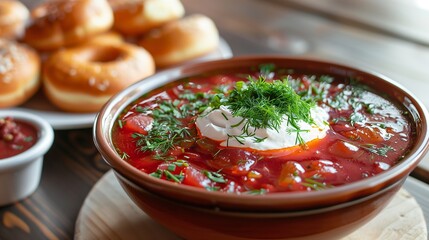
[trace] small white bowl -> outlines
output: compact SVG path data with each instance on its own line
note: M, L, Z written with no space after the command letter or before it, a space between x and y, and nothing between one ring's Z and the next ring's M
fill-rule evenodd
M44 154L49 150L52 145L54 137L53 129L47 121L33 114L12 110L0 110L0 118L8 117L9 116L16 120L28 123L36 128L38 133L38 138L35 144L24 152L8 158L0 159L0 206L6 205L23 199L32 194L37 188L39 184L41 176Z

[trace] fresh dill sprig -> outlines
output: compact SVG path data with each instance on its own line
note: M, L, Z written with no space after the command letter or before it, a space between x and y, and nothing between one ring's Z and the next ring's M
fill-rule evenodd
M301 120L308 123L312 123L312 119L310 113L310 109L314 106L314 102L302 100L300 96L296 94L293 88L289 85L287 80L274 80L268 83L262 75L258 78L249 77L249 83L237 82L235 88L230 92L228 97L219 96L213 99L218 103L210 106L214 107L224 105L228 107L234 116L239 116L247 120L246 124L255 128L268 128L278 130L285 116L287 116L289 124L299 130L298 123Z

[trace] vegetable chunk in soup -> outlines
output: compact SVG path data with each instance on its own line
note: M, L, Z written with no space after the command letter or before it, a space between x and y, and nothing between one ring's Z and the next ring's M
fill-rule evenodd
M136 168L156 178L215 191L254 194L278 192L323 190L373 176L390 168L404 157L412 143L415 129L408 119L408 112L369 88L359 83L359 79L348 79L315 73L301 72L297 69L276 68L273 64L266 64L254 68L214 73L181 79L146 94L125 109L118 118L112 133L117 152L123 159Z

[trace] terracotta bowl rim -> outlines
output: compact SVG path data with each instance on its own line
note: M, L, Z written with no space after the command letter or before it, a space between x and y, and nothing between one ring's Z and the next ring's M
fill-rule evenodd
M403 86L387 77L381 74L334 62L304 57L287 57L279 55L248 55L228 59L216 60L182 66L173 69L165 70L136 83L112 97L97 115L94 123L93 134L95 145L107 163L116 171L140 186L148 184L155 185L160 188L167 189L179 194L185 192L188 196L197 194L202 198L210 200L214 204L221 202L253 201L259 205L267 205L290 201L295 202L306 199L310 202L331 199L353 193L360 197L367 195L365 191L371 188L378 188L386 182L394 183L407 176L417 165L429 149L428 118L429 114L421 101ZM177 184L152 177L136 169L121 159L112 147L109 139L111 127L113 122L117 115L131 100L126 100L130 95L133 100L142 95L136 88L146 85L153 90L155 84L159 84L159 78L173 78L170 82L184 77L190 69L205 69L220 63L236 63L247 60L256 62L283 61L299 61L303 63L311 63L323 66L330 65L340 69L353 71L370 76L395 87L403 95L407 97L420 115L420 123L416 123L417 129L422 131L414 146L413 151L397 164L387 171L366 179L322 191L300 192L272 193L264 195L230 194L222 192L214 192L189 186ZM111 110L119 110L112 114ZM109 132L103 132L106 127ZM120 109L115 108L122 104Z
M178 207L192 209L203 213L219 215L225 215L237 217L264 218L277 218L306 216L315 214L319 214L332 211L341 209L353 206L357 204L362 203L369 200L373 198L384 194L394 188L399 184L402 185L404 182L398 181L372 194L345 202L337 203L339 204L325 206L316 208L304 209L291 210L281 211L277 210L269 211L243 211L242 209L238 209L212 208L208 208L187 203L187 202L176 201L170 198L166 198L154 192L144 189L140 190L157 198L167 202L170 205L174 205ZM120 181L124 181L119 178L126 178L123 176L116 176L120 173L114 171L115 177Z

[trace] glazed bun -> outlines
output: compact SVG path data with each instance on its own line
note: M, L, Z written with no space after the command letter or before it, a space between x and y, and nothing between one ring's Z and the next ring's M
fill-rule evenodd
M16 39L22 36L26 23L29 18L29 12L27 8L21 2L13 0L0 0L0 38Z
M108 44L103 44L99 43L93 44L87 44L77 47L60 50L51 55L43 67L43 82L46 95L51 102L59 108L65 111L74 112L95 112L100 110L110 97L133 83L153 74L155 70L153 59L147 51L140 47L126 43Z
M84 44L117 44L122 43L124 42L124 38L118 33L111 31L103 33L102 33L93 37L92 37L83 43Z
M11 41L3 39L0 39L0 108L13 107L22 104L35 94L39 88L40 84L39 76L40 70L40 59L36 52L32 49L24 45Z
M110 29L113 23L113 13L111 8L106 0L51 0L38 6L31 11L32 21L25 31L24 41L38 50L49 51L64 47L72 46L83 42L93 36L106 31Z
M219 45L219 33L213 21L204 15L196 14L169 23L151 31L140 40L139 45L149 51L155 60L155 64L159 67L165 67L181 63L188 60L207 54L214 50Z
M126 35L136 35L144 33L151 29L158 27L168 22L181 18L184 14L185 10L180 0L110 0L109 2L111 5L114 12L114 29Z

